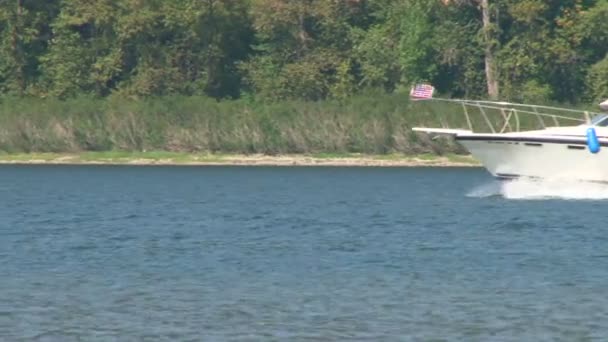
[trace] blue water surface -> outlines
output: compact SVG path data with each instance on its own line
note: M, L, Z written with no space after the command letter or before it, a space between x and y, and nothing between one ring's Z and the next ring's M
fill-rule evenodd
M500 194L473 195L480 186L496 186L484 170L473 168L336 168L64 166L2 166L0 172L0 340L77 341L135 340L204 341L597 341L608 337L608 233L606 200L534 199L511 199Z

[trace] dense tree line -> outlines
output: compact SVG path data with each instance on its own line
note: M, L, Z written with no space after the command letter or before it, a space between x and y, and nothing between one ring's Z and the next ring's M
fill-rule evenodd
M573 102L594 101L608 96L608 0L43 0L2 0L0 4L0 90L3 95L66 98L84 95L102 97L113 95L132 97L171 95L204 95L216 98L250 97L259 100L299 100L340 99L372 91L405 92L414 82L429 81L447 96L497 98L527 101L533 100Z

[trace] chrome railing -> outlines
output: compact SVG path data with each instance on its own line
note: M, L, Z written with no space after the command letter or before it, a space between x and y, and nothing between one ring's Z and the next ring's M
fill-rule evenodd
M475 131L472 118L473 114L471 109L476 109L487 127L491 133L496 133L517 132L521 131L522 115L531 116L535 117L540 129L544 129L550 126L560 126L560 121L564 121L569 125L592 124L598 121L597 119L605 116L605 113L601 113L575 109L549 106L493 101L452 99L438 98L430 98L421 102L434 101L448 102L461 104L469 131ZM499 114L498 121L491 119L489 113L491 110Z

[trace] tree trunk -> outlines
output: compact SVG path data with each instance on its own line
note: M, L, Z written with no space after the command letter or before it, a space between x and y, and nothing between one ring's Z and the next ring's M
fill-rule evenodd
M17 5L16 12L14 21L13 26L11 41L13 57L15 65L14 66L16 70L12 71L14 72L17 83L19 94L22 95L25 88L25 81L23 73L24 62L23 57L21 31L23 7L23 0L16 0Z
M485 45L485 69L488 93L489 97L494 100L498 99L499 95L498 77L496 70L493 42L489 4L489 0L481 0L480 2L482 14L484 43Z
M307 5L305 2L300 9L299 7L298 18L298 38L301 44L301 48L298 52L299 56L304 54L308 49L308 36L305 25L305 17L307 13Z

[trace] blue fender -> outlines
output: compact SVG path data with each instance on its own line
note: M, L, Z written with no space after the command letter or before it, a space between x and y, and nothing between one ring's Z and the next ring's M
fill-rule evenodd
M587 129L587 144L588 148L591 153L598 153L600 149L600 145L594 128L592 127L591 127Z

